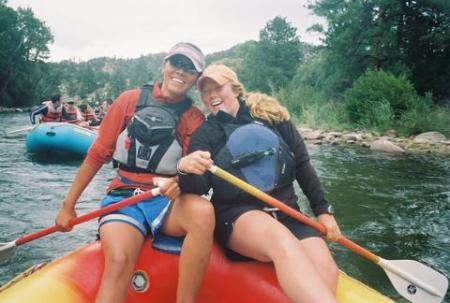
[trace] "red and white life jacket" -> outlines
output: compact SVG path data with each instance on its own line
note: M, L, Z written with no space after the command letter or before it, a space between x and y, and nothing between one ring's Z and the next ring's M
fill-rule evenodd
M81 113L82 119L87 122L91 121L96 119L96 116L94 110L90 108L89 108L82 112Z
M61 105L55 108L55 104L50 101L46 101L42 103L42 104L46 105L48 110L46 114L42 114L41 121L42 122L60 122L62 119L62 107Z

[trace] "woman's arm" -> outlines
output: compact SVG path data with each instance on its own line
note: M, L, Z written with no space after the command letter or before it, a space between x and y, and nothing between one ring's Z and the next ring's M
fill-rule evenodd
M331 205L325 197L325 193L321 185L320 179L311 163L307 149L303 139L295 126L292 122L288 121L280 124L279 130L286 142L294 153L296 165L296 178L299 185L309 201L312 210L317 217L319 222L324 225L327 231L326 238L335 241L342 235L340 229L331 211Z
M76 217L75 206L81 194L90 182L97 172L99 168L95 168L91 166L84 161L75 177L71 187L63 202L63 204L56 217L55 222L56 226L62 231L68 231L72 229L72 227L70 224L70 220Z
M315 215L318 216L321 214L328 213L330 204L325 197L325 193L323 189L319 178L312 164L304 141L294 124L290 120L279 124L277 127L283 138L289 146L294 154L296 166L296 179L300 187L310 202L311 208Z
M75 206L82 193L105 162L110 159L114 151L117 138L125 126L129 115L133 112L138 94L134 93L126 92L119 97L101 125L98 136L89 150L87 156L75 177L71 187L64 200L61 208L55 220L56 225L63 231L71 230L70 220L76 217Z
M208 129L210 128L205 122L193 135L189 147L189 154L179 160L177 167L178 169L179 184L182 192L197 194L201 195L207 193L210 188L210 178L209 173L205 173L207 170L213 163L211 156L211 151L212 149L208 139Z

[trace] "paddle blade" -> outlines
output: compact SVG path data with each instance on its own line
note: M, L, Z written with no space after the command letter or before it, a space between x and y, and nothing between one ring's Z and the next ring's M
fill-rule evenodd
M419 262L410 260L383 260L378 264L383 268L394 287L402 296L414 303L440 303L444 299L448 286L448 281L447 277L435 270Z
M10 241L12 242L4 243L0 243L0 262L1 262L8 259L11 255L13 253L14 249L16 246L15 241Z

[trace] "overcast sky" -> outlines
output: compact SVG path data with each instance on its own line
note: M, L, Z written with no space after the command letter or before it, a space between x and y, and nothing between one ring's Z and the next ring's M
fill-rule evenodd
M196 44L207 54L226 49L251 39L258 40L259 32L267 22L277 16L286 17L288 22L298 29L301 41L317 44L319 40L319 35L305 32L312 24L324 22L306 8L307 0L126 0L9 0L7 5L13 7L31 7L36 17L45 22L50 28L54 36L54 42L50 47L50 61L57 61L65 59L83 60L103 56L123 58L134 58L151 53L164 52L177 42L186 41Z

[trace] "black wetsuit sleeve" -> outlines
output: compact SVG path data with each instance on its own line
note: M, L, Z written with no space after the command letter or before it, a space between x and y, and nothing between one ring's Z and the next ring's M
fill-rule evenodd
M178 174L179 180L179 185L182 192L187 193L199 194L200 195L208 193L210 186L210 174L211 173L207 172L201 176L193 174L182 175ZM205 122L193 135L190 142L188 153L191 153L198 150L211 152L212 148L209 142L208 137L208 131L209 127Z
M321 214L326 213L330 204L325 197L325 193L322 187L318 176L312 164L304 141L301 135L295 126L291 121L278 124L277 128L284 139L294 154L296 166L296 179L301 189L308 199L313 213L317 216Z
M36 123L35 119L36 115L42 114L43 115L47 114L48 110L48 107L45 105L43 105L30 113L29 116L31 124L35 125L34 124Z

